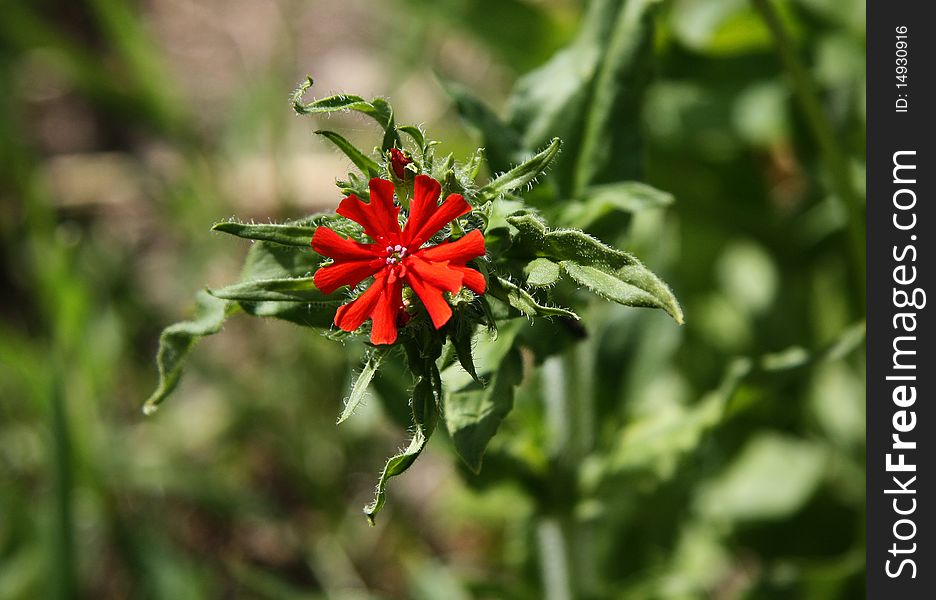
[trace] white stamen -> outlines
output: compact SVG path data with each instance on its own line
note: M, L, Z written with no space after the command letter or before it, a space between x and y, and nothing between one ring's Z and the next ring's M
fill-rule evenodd
M399 245L394 246L393 250L397 252L400 252L403 248L402 246L398 244Z

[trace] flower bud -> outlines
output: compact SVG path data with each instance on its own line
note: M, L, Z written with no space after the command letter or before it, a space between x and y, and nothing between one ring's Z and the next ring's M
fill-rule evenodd
M402 151L396 148L390 148L390 159L392 171L398 179L404 179L406 165L407 165L413 162L411 158L407 157Z

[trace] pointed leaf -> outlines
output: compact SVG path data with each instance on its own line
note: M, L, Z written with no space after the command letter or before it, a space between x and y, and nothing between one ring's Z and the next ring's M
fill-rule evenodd
M472 378L476 382L481 383L476 370L472 353L472 340L474 336L475 328L474 324L468 319L463 317L458 311L451 321L451 325L448 331L449 338L452 343L452 347L459 362L462 367Z
M532 184L536 178L545 173L551 163L558 153L561 146L560 138L553 138L549 145L543 150L536 154L526 161L499 176L478 191L479 202L495 199L506 194Z
M398 131L405 133L410 137L411 137L421 152L425 152L426 148L426 140L423 131L418 127L409 125L407 126L402 126L398 127Z
M312 236L318 225L270 224L249 224L230 221L216 223L211 230L230 234L247 239L267 241L283 245L298 246L306 248L310 247Z
M293 107L296 113L301 115L310 114L324 114L338 112L356 111L373 118L385 131L383 149L387 150L400 140L395 126L392 109L387 101L381 98L376 98L368 102L359 96L342 94L320 99L307 103L303 103L302 96L313 86L313 80L308 77L294 92L292 96Z
M429 356L424 356L419 348L412 341L405 346L409 368L417 377L411 401L413 424L413 436L408 446L398 454L389 459L382 472L377 485L374 500L363 509L370 524L374 525L375 518L386 502L386 488L389 479L405 472L415 461L422 452L438 421L438 402L437 397L440 391L440 378L435 362L441 351L441 346L433 346Z
M522 382L523 366L520 354L513 344L520 327L519 322L503 329L495 341L481 341L484 351L479 353L479 362L486 381L485 385L466 379L464 375L450 370L445 373L445 421L457 452L468 467L475 473L480 471L485 449L513 405L515 386Z
M505 278L495 276L489 279L490 286L488 293L513 307L528 317L543 317L554 316L571 318L576 320L580 317L571 310L559 307L552 307L541 303L529 292Z
M597 266L581 265L572 261L562 261L560 264L565 272L577 282L602 298L627 306L664 309L679 324L683 324L683 316L680 306L666 284L650 271L638 263L617 269L605 268Z
M159 373L159 386L146 401L143 408L144 414L153 414L158 406L176 387L180 379L185 358L197 341L201 338L218 332L228 316L237 309L236 305L221 300L202 292L196 297L196 312L193 320L176 323L164 329L160 336L159 349L157 356L157 362Z
M210 294L220 299L252 302L271 301L296 301L314 303L341 304L343 300L332 295L325 295L315 287L311 277L297 278L257 279L244 281L214 290L209 290Z
M542 257L559 262L565 272L577 282L605 299L631 306L662 308L679 323L683 323L683 315L678 303L666 284L629 253L610 247L582 231L573 229L562 229L548 230L542 221L531 215L509 216L508 221L517 231L510 249L511 254L518 258Z
M337 146L352 162L356 166L368 177L372 178L377 176L379 172L379 165L372 159L366 155L338 133L326 130L316 130L315 134L323 136Z
M563 197L573 197L572 182L594 83L621 5L620 0L593 0L588 3L578 34L572 44L560 50L544 65L518 79L508 105L509 125L522 135L524 149L536 148L557 136L563 140L565 153L556 160L552 175Z
M352 415L365 396L368 386L376 373L382 360L387 351L380 349L375 349L368 354L364 367L355 382L341 414L337 421L339 425Z
M594 86L583 124L581 144L577 153L573 184L573 191L585 190L589 185L637 177L640 173L641 129L641 115L645 92L651 80L654 67L653 52L653 17L658 0L628 0L618 11L609 37L604 45L602 62L594 80Z

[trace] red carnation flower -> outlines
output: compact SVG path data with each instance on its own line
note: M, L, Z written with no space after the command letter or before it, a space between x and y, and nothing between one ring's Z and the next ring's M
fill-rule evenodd
M337 213L360 224L374 243L364 244L344 238L325 226L317 227L312 239L312 247L318 253L333 259L333 263L317 270L313 278L316 286L327 295L343 286L355 286L372 275L375 281L358 298L340 307L333 322L344 331L355 331L368 317L372 320L371 342L375 344L391 344L397 339L397 322L405 315L402 299L403 284L408 285L422 301L436 329L445 324L453 313L442 292L457 293L464 287L482 295L487 286L481 273L466 266L467 261L485 254L484 236L476 229L457 241L422 247L428 240L452 220L469 212L471 208L460 194L450 194L440 206L441 185L426 174L415 177L413 198L407 221L401 232L398 220L399 207L394 204L394 188L390 181L378 178L370 179L370 203L365 203L352 194L339 203Z

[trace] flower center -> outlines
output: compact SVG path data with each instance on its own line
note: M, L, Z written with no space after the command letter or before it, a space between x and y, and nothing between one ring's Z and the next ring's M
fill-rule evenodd
M394 246L387 246L385 250L387 255L385 261L387 265L399 264L406 255L409 250L405 247L398 244Z

